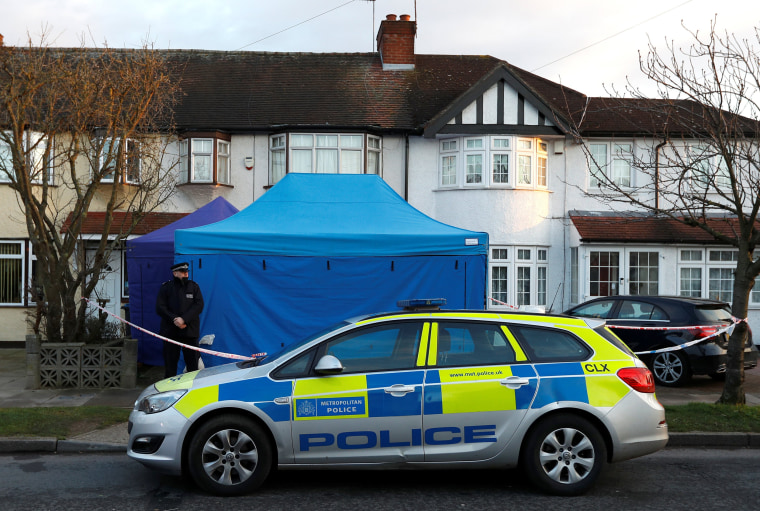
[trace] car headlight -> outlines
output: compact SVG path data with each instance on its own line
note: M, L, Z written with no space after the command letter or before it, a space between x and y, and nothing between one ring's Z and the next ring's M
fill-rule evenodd
M157 413L165 410L177 402L188 390L183 389L181 390L176 390L159 393L146 396L139 400L136 407L137 410L147 414Z

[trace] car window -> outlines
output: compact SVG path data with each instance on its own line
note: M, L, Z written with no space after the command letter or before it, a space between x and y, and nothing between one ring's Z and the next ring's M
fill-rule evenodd
M567 332L553 329L510 325L509 328L523 348L529 360L537 362L576 361L586 360L591 354L591 350L575 336Z
M450 367L468 365L492 365L514 363L516 354L499 326L485 323L451 322L439 322L438 326L437 355L437 365L441 367Z
M652 320L663 321L669 319L666 313L659 307L649 303L631 300L623 300L617 316L618 319L643 320Z
M379 325L351 331L325 343L321 355L328 354L334 356L340 361L344 368L342 374L386 370L408 369L415 366L422 328L422 322L396 322L392 324Z
M581 317L598 318L609 318L614 307L615 302L612 300L604 300L586 304L582 304L571 311L570 315Z
M718 306L697 306L695 309L696 316L702 321L717 322L717 321L724 322L732 322L732 317L731 312L727 308Z
M273 372L272 376L276 379L291 379L306 376L311 366L316 350L311 349L288 362Z

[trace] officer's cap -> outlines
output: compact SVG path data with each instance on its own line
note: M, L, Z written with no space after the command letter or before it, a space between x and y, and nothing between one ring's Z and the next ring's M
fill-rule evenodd
M189 267L189 263L185 262L181 262L175 264L171 266L171 270L172 272L177 271L188 271Z

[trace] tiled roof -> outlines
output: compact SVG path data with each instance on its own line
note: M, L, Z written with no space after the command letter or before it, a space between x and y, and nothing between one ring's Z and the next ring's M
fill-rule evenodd
M186 216L189 213L177 213L149 212L144 215L142 219L138 222L131 234L134 235L143 235L161 228L174 222ZM81 232L82 235L102 234L105 223L106 212L89 212L83 222ZM126 229L133 222L132 212L113 212L114 217L108 234L121 234L123 225ZM72 220L73 213L69 213L67 218L62 227L61 232L66 232Z
M689 226L672 218L641 214L595 214L579 212L571 212L570 217L583 242L654 243L662 243L673 244L677 243L694 244L723 244L701 228ZM717 231L732 237L737 225L737 220L733 218L716 217L707 219L710 226Z
M234 131L271 130L272 126L333 128L360 127L375 127L381 130L416 130L502 62L489 56L417 55L414 70L384 71L378 54L219 52L177 50L168 52L170 62L181 71L182 96L175 115L177 126L187 129L216 129Z
M155 50L165 56L172 72L177 76L181 90L172 120L180 130L242 132L303 129L351 129L390 132L421 133L431 120L469 92L490 87L486 79L500 69L505 69L559 116L560 125L573 125L567 119L580 120L581 135L631 135L661 131L662 125L698 127L705 116L699 106L694 102L654 99L592 98L491 56L473 55L415 55L414 70L383 70L379 53L291 53L190 50ZM758 129L755 124L746 119L748 129ZM673 122L673 113L680 115L682 122ZM80 50L60 48L62 52ZM139 50L109 50L128 52Z

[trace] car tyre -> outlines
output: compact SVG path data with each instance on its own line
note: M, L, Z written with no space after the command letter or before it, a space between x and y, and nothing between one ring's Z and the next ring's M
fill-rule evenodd
M251 419L236 415L221 415L210 420L204 424L195 432L189 445L188 458L188 472L199 487L211 493L223 496L234 496L249 493L258 488L266 479L271 469L273 460L271 444L267 436L259 425Z
M691 377L691 372L687 358L680 350L656 353L652 360L652 371L656 384L672 387L681 386L688 382Z
M589 421L579 416L571 414L557 414L544 419L531 431L526 440L522 454L522 464L531 482L540 489L553 494L569 496L583 494L591 488L600 474L607 457L606 445L599 430Z

